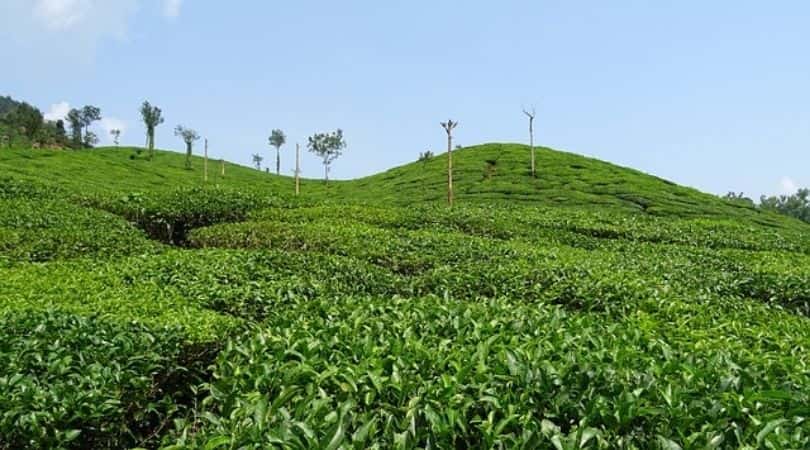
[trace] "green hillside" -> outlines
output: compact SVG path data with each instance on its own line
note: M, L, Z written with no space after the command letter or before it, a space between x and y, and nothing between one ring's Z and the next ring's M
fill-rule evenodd
M610 211L637 212L660 216L693 217L742 218L766 225L792 226L797 224L781 216L737 204L631 169L574 154L541 147L537 149L538 177L531 177L527 165L529 147L517 144L486 144L454 151L454 181L457 201L479 203L507 201L511 205L554 206L600 208ZM134 148L100 148L82 152L43 150L32 152L24 149L0 152L0 167L4 173L17 175L76 193L105 193L157 192L180 187L202 186L202 158L194 157L194 171L184 169L184 155L158 150L154 161L147 161L144 156L135 156ZM302 179L303 200L402 205L446 202L446 153L422 162L414 162L371 176L349 181L332 181L327 189L319 179ZM219 159L209 162L209 185L258 191L279 196L290 196L293 184L291 177L270 174L227 162L223 178Z
M494 201L508 200L512 204L563 206L605 207L611 210L621 210L662 215L716 215L721 216L750 215L751 209L736 207L719 199L650 175L594 159L541 147L537 149L537 178L531 177L528 163L530 151L528 146L516 144L486 144L453 151L454 182L457 200ZM403 204L446 200L447 153L432 157L429 161L408 164L371 176L340 185L340 193L354 198L367 192L362 198L372 201Z
M0 151L0 448L292 448L296 449L439 448L613 449L810 448L810 228L799 221L745 207L626 168L568 153L540 149L537 179L527 174L528 147L509 144L488 144L455 151L457 204L445 206L445 155L352 181L304 180L301 197L294 197L292 180L228 163L224 178L212 160L209 183L203 183L201 158L186 171L183 155L161 151L149 162L128 148L63 151L17 149Z

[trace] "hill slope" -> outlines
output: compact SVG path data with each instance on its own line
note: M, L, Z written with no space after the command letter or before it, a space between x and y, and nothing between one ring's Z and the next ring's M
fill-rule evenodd
M130 158L132 149L104 149L78 152L0 151L0 431L0 448L437 448L582 448L810 448L810 240L806 224L725 204L714 197L606 163L548 150L541 151L541 177L534 181L525 172L526 147L492 144L457 152L459 202L451 209L444 204L444 158L404 166L369 178L329 184L308 179L301 199L290 199L291 180L232 165L203 188L199 158L191 172L183 169L183 155L161 152L153 162Z
M492 201L507 200L511 203L596 208L602 207L633 212L644 212L656 215L745 217L752 218L771 218L772 214L763 214L754 209L731 204L713 195L707 194L634 170L591 158L541 147L537 149L537 178L531 177L529 167L530 148L526 145L493 143L464 148L453 152L455 194L459 201ZM339 185L342 196L366 198L370 201L404 204L446 200L446 152L425 162L415 162L374 175Z
M633 170L590 158L546 148L537 148L538 177L530 177L528 166L529 147L517 144L486 144L454 151L454 181L457 202L488 203L506 201L510 204L549 206L581 207L679 217L741 218L770 226L798 226L797 221L756 209L727 202L717 197ZM193 171L184 169L184 155L172 152L158 151L153 162L135 156L133 148L100 148L86 151L17 150L0 152L0 170L5 174L13 174L78 193L126 194L133 192L150 192L202 185L202 158L194 156ZM346 181L332 181L327 188L317 179L302 179L302 199L315 201L330 200L344 202L401 205L443 203L446 198L446 154L440 154L427 161L410 163L372 176ZM226 175L222 177L220 162L212 159L209 163L209 184L238 189L247 189L283 196L291 195L293 182L291 177L269 174L226 162Z

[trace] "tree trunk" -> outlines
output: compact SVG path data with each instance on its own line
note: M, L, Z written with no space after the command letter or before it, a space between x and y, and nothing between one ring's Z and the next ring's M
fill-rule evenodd
M276 161L277 175L280 175L280 148L278 147L276 147L277 153L276 157Z
M448 203L451 207L453 204L453 185L452 162L452 134L448 131L448 185Z
M150 162L153 158L154 154L154 129L149 130L149 158Z
M329 177L329 167L328 163L324 163L325 175L324 181L325 179L325 185L328 185Z
M225 163L224 159L222 159L220 160L221 166L221 177L224 177L225 175Z
M208 171L207 167L208 159L208 141L206 137L204 144L204 182L207 182L208 178Z
M533 141L533 122L534 118L530 116L529 125L530 138L531 160L531 173L532 177L536 177L535 155L535 151Z
M300 192L300 148L299 144L296 144L296 158L295 181L295 192L297 196Z
M187 145L186 152L186 156L185 167L188 171L192 168L191 165L192 147L192 143L190 142L186 142L186 147Z

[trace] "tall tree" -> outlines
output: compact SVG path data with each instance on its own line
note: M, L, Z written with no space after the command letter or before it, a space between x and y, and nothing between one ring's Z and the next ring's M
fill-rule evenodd
M69 123L71 130L71 138L72 144L74 148L81 148L83 141L82 137L83 125L83 119L81 111L74 108L69 111L66 118Z
M263 160L263 157L259 154L258 153L252 155L252 160L257 170L261 170L261 164ZM223 171L224 173L224 168Z
M451 120L441 123L442 128L446 131L447 137L448 171L448 204L452 207L454 198L453 192L452 155L452 131L458 126L458 122L454 122Z
M276 148L276 165L277 175L280 174L280 147L286 143L286 137L282 130L278 129L273 129L269 138L269 144Z
M92 123L101 119L101 113L100 108L96 107L92 105L87 105L82 108L81 113L81 118L83 129L84 127L85 139L84 139L86 146L89 141L93 141L93 139L89 139L86 137L89 132L89 128L92 124ZM97 138L94 140L97 141ZM90 144L90 146L94 144Z
M331 163L341 155L344 148L346 148L346 143L341 129L337 129L335 132L327 133L317 133L308 138L308 150L321 158L324 169L325 179L324 177L325 184L328 184Z
M55 122L54 128L56 135L57 141L63 146L66 139L66 133L64 120L60 119Z
M200 138L199 134L194 130L178 124L175 129L174 133L184 141L186 145L186 152L185 169L191 169L191 162L193 143Z
M161 109L156 106L151 105L148 101L144 101L140 109L141 116L147 132L147 147L149 151L149 158L151 161L154 155L155 135L155 128L164 122Z
M528 117L529 123L530 146L531 154L531 176L536 178L535 157L535 150L533 142L533 124L536 114L536 110L532 107L531 111L524 108L523 113Z
M110 135L112 136L114 144L117 146L119 145L119 139L121 134L121 130L119 129L111 129L110 131Z

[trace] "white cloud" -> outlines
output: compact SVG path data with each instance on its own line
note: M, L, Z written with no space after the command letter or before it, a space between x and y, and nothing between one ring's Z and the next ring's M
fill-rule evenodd
M44 119L50 121L64 120L71 108L68 102L64 101L58 103L50 105L50 110L44 114Z
M173 18L177 17L180 13L181 6L182 4L182 0L163 0L164 2L163 12L165 16L169 18Z
M54 68L76 67L81 63L92 62L99 44L108 39L125 40L132 20L142 0L0 0L0 61L14 60L17 67L25 67L26 72L62 72Z
M787 176L785 176L780 180L780 184L785 194L791 194L795 193L798 189L798 187L794 180Z
M81 22L93 5L89 0L36 0L33 10L34 17L45 25L49 30L67 30Z
M122 120L116 118L108 117L103 117L100 122L101 127L104 131L103 135L101 138L106 140L108 143L112 143L113 139L110 133L111 130L116 129L120 130L122 137L125 133L127 128L126 123Z

